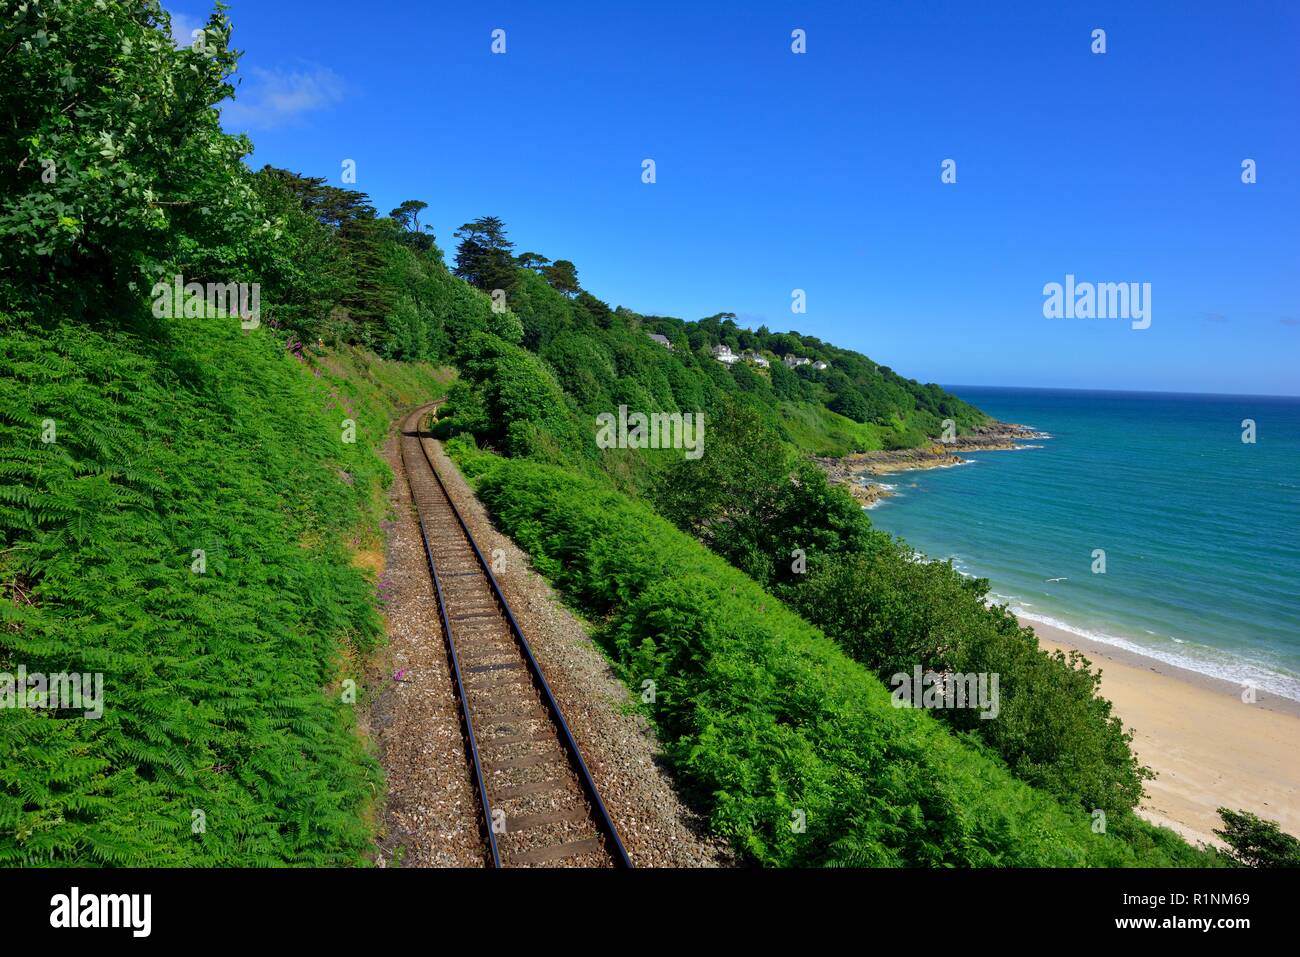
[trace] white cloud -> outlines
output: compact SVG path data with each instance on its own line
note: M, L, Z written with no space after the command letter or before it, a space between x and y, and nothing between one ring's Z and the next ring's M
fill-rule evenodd
M171 13L172 38L177 47L189 47L193 42L193 31L200 29L205 25L206 21L180 13Z
M343 98L344 86L342 79L328 68L319 67L302 70L282 70L253 67L237 88L235 98L223 107L223 119L228 127L241 130L255 128L268 129L296 125L306 113L334 105Z

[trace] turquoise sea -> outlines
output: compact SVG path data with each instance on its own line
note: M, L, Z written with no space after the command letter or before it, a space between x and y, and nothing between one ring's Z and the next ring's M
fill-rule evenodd
M1020 615L1171 663L1300 700L1300 398L1103 392L949 386L950 390L999 419L1029 425L1052 436L1024 450L968 454L969 465L885 476L896 492L869 512L873 522L932 558L951 559L962 572L989 579L992 592ZM1244 419L1256 422L1255 443L1242 442ZM1105 551L1105 574L1093 573L1095 548Z

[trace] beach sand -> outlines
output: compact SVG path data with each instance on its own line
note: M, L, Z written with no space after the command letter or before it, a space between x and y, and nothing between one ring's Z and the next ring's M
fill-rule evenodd
M1133 746L1141 762L1158 774L1146 784L1147 796L1138 808L1147 820L1172 828L1191 840L1220 844L1211 831L1222 826L1216 808L1244 809L1280 823L1284 831L1300 836L1300 703L1259 692L1254 705L1241 702L1242 687L1176 667L1023 618L1021 623L1033 627L1045 651L1078 649L1102 672L1101 694L1110 700L1126 729L1134 730Z

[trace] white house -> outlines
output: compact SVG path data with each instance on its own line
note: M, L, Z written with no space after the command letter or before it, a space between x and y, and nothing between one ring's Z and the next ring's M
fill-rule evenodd
M672 344L664 335L651 333L647 335L651 340L664 347L670 350L672 349Z
M794 368L798 366L811 364L812 359L804 357L797 357L792 354L787 354L784 358L784 364L789 368Z
M715 359L726 364L733 364L738 361L740 357L734 354L726 344L720 344L712 348L712 354Z
M819 360L813 364L813 368L820 371L829 368L829 364L827 362Z
M770 364L768 359L755 351L743 352L741 358L754 364L762 368L768 368Z

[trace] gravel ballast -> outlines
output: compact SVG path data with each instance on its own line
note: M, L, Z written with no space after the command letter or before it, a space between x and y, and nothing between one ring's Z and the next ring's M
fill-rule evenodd
M486 863L481 843L477 801L465 755L460 719L435 599L409 489L402 467L399 434L395 427L383 451L395 477L389 491L390 520L386 524L386 559L381 591L385 592L386 645L379 651L368 678L368 687L377 691L369 716L371 738L376 742L387 785L382 834L375 858L381 866L426 867L480 867Z
M655 761L661 749L645 718L629 709L631 697L588 634L588 629L530 565L526 554L495 528L462 476L435 440L426 437L425 444L453 500L494 571L501 588L542 669L633 863L639 867L727 867L735 862L725 842L705 834L702 820L679 797L667 772ZM396 518L389 529L386 574L388 641L375 677L386 682L372 709L372 730L388 782L380 863L405 866L483 866L476 800L468 768L442 631L401 461L399 443L392 437L384 450L395 475L389 499ZM404 681L391 680L394 673L405 669Z

